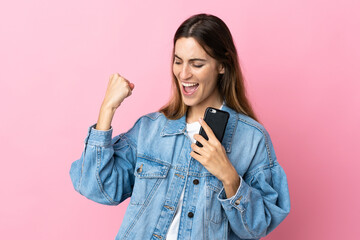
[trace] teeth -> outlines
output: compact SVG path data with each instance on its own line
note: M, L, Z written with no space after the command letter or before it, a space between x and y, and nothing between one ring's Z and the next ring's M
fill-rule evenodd
M188 87L193 86L198 84L196 83L182 83L182 85Z

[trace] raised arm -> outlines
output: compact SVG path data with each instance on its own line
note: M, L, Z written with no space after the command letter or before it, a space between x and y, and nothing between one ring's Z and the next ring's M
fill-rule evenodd
M75 190L86 197L98 203L109 205L117 205L131 195L134 181L133 171L135 166L136 156L136 146L137 132L140 118L128 132L120 134L112 139L112 131L111 122L116 110L126 97L130 96L134 85L118 74L113 74L110 78L105 98L101 107L97 123L90 126L88 130L88 134L85 139L84 149L80 158L71 164L70 175Z

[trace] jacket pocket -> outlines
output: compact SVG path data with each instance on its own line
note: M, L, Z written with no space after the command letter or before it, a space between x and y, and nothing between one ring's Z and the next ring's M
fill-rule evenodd
M156 159L143 155L138 155L134 172L135 178L132 195L130 200L130 204L137 205L142 205L149 202L161 183L167 176L170 166L169 164L165 163L160 160Z
M223 186L222 182L212 175L208 176L206 176L206 219L214 223L221 223L224 219L226 215L224 210L221 205L220 201L218 201L217 196L220 191L223 187Z

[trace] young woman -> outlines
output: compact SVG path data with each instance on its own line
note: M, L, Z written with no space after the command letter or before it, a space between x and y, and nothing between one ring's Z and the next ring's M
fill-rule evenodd
M243 79L238 61L238 56L229 29L222 20L215 16L206 14L197 14L184 21L175 33L174 40L172 72L173 95L170 101L158 111L141 116L128 131L112 138L112 119L116 110L134 90L134 84L118 74L111 75L97 123L90 126L81 158L71 164L70 174L75 190L90 199L101 204L117 205L129 197L131 198L116 239L217 239L257 239L268 234L289 214L290 204L286 175L277 160L269 134L258 121L246 96ZM201 119L207 106L227 111L230 115L222 142L218 141L210 127ZM199 135L200 126L205 130L208 140ZM196 145L196 140L203 144L201 148Z

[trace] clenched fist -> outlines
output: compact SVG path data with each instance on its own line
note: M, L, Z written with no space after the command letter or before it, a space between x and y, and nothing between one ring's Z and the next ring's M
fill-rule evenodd
M117 109L123 101L123 100L131 95L133 90L135 86L134 84L129 82L128 80L121 76L117 73L111 75L109 81L104 100L103 101L103 106L113 109Z

